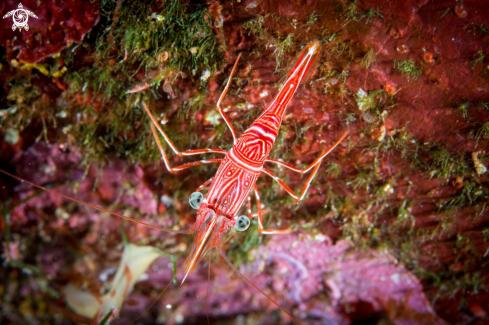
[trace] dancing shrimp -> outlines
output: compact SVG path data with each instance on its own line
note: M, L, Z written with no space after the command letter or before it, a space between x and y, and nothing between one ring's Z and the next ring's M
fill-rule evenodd
M330 149L326 150L306 168L300 169L282 161L268 158L270 152L276 139L288 104L300 84L319 59L321 46L319 41L313 41L304 47L298 56L277 96L243 134L238 139L230 121L221 107L221 103L228 90L240 57L236 61L224 90L217 103L217 109L232 134L233 146L229 151L218 149L198 149L179 152L144 102L141 103L151 120L151 130L166 167L171 173L199 165L211 163L221 163L215 175L190 195L189 203L197 212L196 222L188 232L194 235L190 253L186 261L182 284L187 277L197 266L210 249L216 248L232 268L249 283L290 316L295 322L299 323L294 317L270 297L258 288L234 267L220 248L227 233L233 228L239 231L245 231L250 225L250 219L257 216L259 232L263 234L281 234L288 233L290 229L277 230L264 228L262 208L256 182L261 173L268 175L281 186L298 202L304 198L311 183L318 170L323 159L346 137L347 133L343 134ZM312 171L298 196L281 179L264 167L265 163L277 164L298 173L303 174ZM175 154L181 157L186 156L211 153L223 154L224 158L207 159L172 167L158 135L161 135ZM149 225L133 219L87 203L92 207L141 224L172 233L183 233ZM251 209L251 192L255 196L257 212L253 213ZM238 212L247 200L247 215L238 215ZM58 193L68 199L84 204L86 203ZM204 188L208 188L206 195L200 193ZM40 186L27 182L36 187ZM5 172L12 177L18 178Z

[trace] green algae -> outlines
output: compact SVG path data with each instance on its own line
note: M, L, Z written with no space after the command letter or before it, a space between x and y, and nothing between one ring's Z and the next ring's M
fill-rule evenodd
M476 69L474 68L480 64L481 65L482 65L485 58L485 54L481 51L478 51L474 57L470 61L471 66L472 64L472 69Z
M36 86L30 82L34 75L33 67L22 66L23 76L10 81L12 89L7 98L11 104L10 114L0 121L0 126L11 125L21 130L33 123L41 123L44 128L55 128L62 129L67 142L83 149L86 164L91 164L90 160L104 160L110 153L122 158L128 158L130 162L157 160L157 155L152 146L147 145L146 137L134 134L149 134L148 124L137 107L141 100L148 100L155 97L158 88L164 81L167 91L177 78L182 79L187 76L213 75L223 64L223 56L219 49L218 40L212 29L215 22L205 7L196 5L184 5L177 1L167 1L159 5L149 1L134 3L121 2L116 18L113 13L117 1L102 1L102 20L106 25L105 29L93 31L80 44L76 44L56 55L65 61L65 75L58 77L69 84L67 91L59 102L54 104L44 97L40 96ZM198 93L188 99L179 112L187 117L203 106L193 104L200 103L203 95ZM147 83L151 94L126 93L139 83ZM43 66L46 70L58 71L57 60L49 59ZM188 143L187 139L176 139L177 144ZM80 62L80 55L93 61ZM197 78L196 82L205 85L206 81ZM46 130L40 136L48 139ZM175 131L168 131L172 136Z
M342 16L345 20L342 26L345 26L352 21L359 22L363 22L368 25L374 18L384 18L378 10L371 9L363 10L357 10L357 0L349 1L351 0L342 0L343 6L343 12Z
M465 26L464 25L464 30L467 30L471 32L475 35L489 35L489 30L485 25L484 23L479 24L471 23Z
M369 47L369 49L365 55L361 60L360 58L360 65L361 67L365 67L366 70L368 70L372 64L376 62L374 49L371 47Z
M411 59L412 60L394 60L394 69L399 72L403 75L407 76L408 81L412 80L410 79L418 80L422 72L422 69L416 66L415 62Z
M467 102L460 104L460 105L457 109L457 111L462 115L465 120L467 118L468 110L472 105L472 103L468 102Z
M475 135L476 141L476 147L477 147L479 142L481 139L488 140L489 138L489 122L487 122L483 124L482 125L477 132L476 137Z
M339 181L349 187L348 191L354 199L347 200L329 191L326 207L318 215L330 215L330 219L343 226L342 237L353 241L357 247L364 249L369 247L389 251L404 265L411 270L422 280L430 284L441 298L459 292L465 288L471 292L488 289L483 286L484 280L477 277L473 267L467 268L463 276L456 271L459 259L468 265L479 265L487 253L482 253L475 249L474 238L460 237L458 241L448 242L457 259L442 264L443 271L435 272L430 271L431 267L420 263L428 252L424 248L428 245L436 245L438 238L456 236L458 230L457 226L460 222L457 212L463 209L472 209L474 216L481 216L486 208L486 201L489 197L489 188L474 179L475 175L471 162L465 154L454 152L439 144L427 143L420 143L409 132L406 126L380 141L364 141L356 145L364 148L362 153L374 152L375 156L355 171L355 177ZM417 173L425 174L427 178L435 177L447 185L449 180L462 179L462 187L447 198L440 198L438 205L438 213L432 218L437 221L437 227L431 231L426 228L418 226L418 217L414 209L432 200L424 199L420 192L412 192L413 182L407 181L406 198L400 201L393 196L400 190L398 183L404 176ZM394 175L386 182L378 177L379 162L386 156L397 156L409 166L401 175ZM433 255L434 262L443 258ZM482 230L478 236L484 236ZM379 223L379 218L385 222Z
M292 53L298 48L294 40L297 37L293 33L283 34L273 28L274 24L286 24L290 28L297 29L297 20L285 18L274 14L267 14L250 20L242 25L247 30L249 34L254 34L256 37L258 42L262 43L265 49L274 48L273 55L275 58L277 71L286 61L286 55ZM313 24L317 19L311 19L308 23Z

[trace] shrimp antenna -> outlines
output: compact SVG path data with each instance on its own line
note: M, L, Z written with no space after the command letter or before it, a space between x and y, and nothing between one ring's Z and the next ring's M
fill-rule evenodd
M0 172L17 180L23 183L29 184L33 187L37 188L72 201L95 209L101 211L111 214L111 215L119 217L135 223L139 224L155 229L165 232L177 234L186 234L189 232L184 230L179 231L163 228L146 223L123 215L101 207L82 201L72 197L42 186L23 179L19 177L7 172L4 170L0 169Z
M209 258L208 277L207 285L206 298L206 313L208 325L211 325L209 318L208 307L209 289L210 280L211 272L211 264L212 250L209 254Z
M263 295L267 298L273 303L277 306L285 313L296 323L300 325L300 322L279 304L273 299L268 295L265 293L260 289L253 283L242 274L231 262L220 248L221 247L216 248L225 260L233 270L243 278L246 282L252 286Z
M175 280L180 272L184 267L184 265L182 265L177 271L170 281L168 283L165 288L161 291L155 300L151 303L149 307L148 307L136 318L126 325L129 325L135 322L145 313L157 302L166 291L174 280Z

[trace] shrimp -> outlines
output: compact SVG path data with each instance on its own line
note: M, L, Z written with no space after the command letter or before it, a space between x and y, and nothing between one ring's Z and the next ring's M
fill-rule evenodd
M298 202L304 199L308 189L323 160L346 136L347 131L335 142L331 148L325 151L303 170L283 161L268 158L279 131L287 106L298 87L318 60L320 55L321 45L319 41L313 41L304 47L298 56L277 96L243 134L238 138L231 122L220 106L228 90L239 61L240 55L235 63L225 88L217 103L216 108L232 134L233 144L231 150L213 149L197 149L180 152L172 142L151 112L146 103L142 104L151 121L151 131L162 156L163 162L170 173L205 164L219 163L220 165L215 175L199 187L190 195L189 202L192 208L197 210L196 222L188 232L193 234L193 240L188 257L185 262L183 283L190 273L195 270L201 260L213 247L219 252L234 271L246 281L269 299L299 324L298 320L244 276L229 260L221 248L228 232L233 228L238 231L246 231L251 224L250 219L258 218L258 229L261 234L284 234L290 232L290 229L265 229L264 225L259 192L255 182L262 173L275 181ZM277 164L300 174L311 172L301 191L298 195L284 182L265 167L266 163ZM194 162L172 167L160 139L161 135L174 153L181 157L211 153L222 154L224 158L205 159ZM183 231L175 231L153 226L91 204L82 202L71 197L55 192L65 198L140 224L172 233L187 233ZM246 200L247 206L247 215L237 215ZM252 192L255 197L257 212L253 213L251 208ZM33 186L52 192L54 191L25 181ZM24 181L15 176L0 170L3 173L22 181ZM205 195L201 193L204 188L209 188Z

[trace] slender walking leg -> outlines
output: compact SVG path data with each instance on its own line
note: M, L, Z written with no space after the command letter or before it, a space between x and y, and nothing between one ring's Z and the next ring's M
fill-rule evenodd
M210 325L211 324L209 318L208 308L209 288L210 283L211 267L211 262L212 250L209 255L209 260L208 265L209 263L208 270L208 277L206 295L206 313L208 325Z
M322 161L346 136L348 132L345 132L335 143L331 148L324 152L314 161L310 165L304 169L297 168L289 164L278 160L272 159L267 159L266 162L271 162L285 167L298 173L303 174L307 173L314 167L312 174L310 175L299 196L296 195L281 179L265 168L261 169L264 173L271 177L281 185L297 202L301 201L304 197L309 187L312 180L317 172Z
M175 171L178 171L192 167L201 165L205 164L214 163L221 163L223 159L208 159L206 160L202 160L195 162L190 163L177 166L172 168L174 172Z
M307 167L305 169L301 169L279 160L271 159L266 159L266 162L269 162L277 164L285 167L298 173L303 174L304 174L311 170L312 168L321 163L322 160L345 138L348 133L349 132L345 132L340 138L340 139L335 142L331 148L324 152L315 160Z
M165 152L157 134L156 131L154 124L151 124L151 129L152 131L158 147L162 155L165 165L170 173L192 167L204 164L220 162L223 160L221 159L214 159L202 160L174 167L171 167L169 160Z
M232 134L233 138L233 144L236 144L236 140L237 140L235 132L233 127L230 121L220 106L223 99L227 92L229 87L236 68L240 58L241 54L239 54L231 73L225 88L222 93L216 105L217 109L229 128Z
M175 153L177 155L181 157L185 156L208 153L217 153L226 154L227 152L226 150L218 149L205 149L189 150L184 152L180 152L175 146L163 130L156 119L150 111L145 103L143 102L143 106L153 123L151 124L156 127L167 143L172 149ZM155 138L157 138L154 131Z
M260 199L259 194L257 190L257 186L255 185L254 184L254 189L256 200L257 207L258 213L257 211L258 217L258 224L259 232L263 234L283 234L290 233L291 229L278 230L268 229L264 229L263 226L262 215Z
M276 181L298 202L302 200L304 197L309 187L312 180L316 174L321 164L317 164L314 168L312 173L309 177L307 181L302 190L301 194L298 196L278 177L276 176L271 172L263 168L262 171L263 172L274 179Z
M250 219L254 217L258 217L258 213L252 213L251 210L251 195L252 194L248 195L248 200L247 204L248 210L248 216ZM264 209L266 210L261 210L261 214L262 216L270 212L269 208Z
M214 177L212 177L200 186L199 187L196 191L199 192L205 188L205 187L211 183Z

